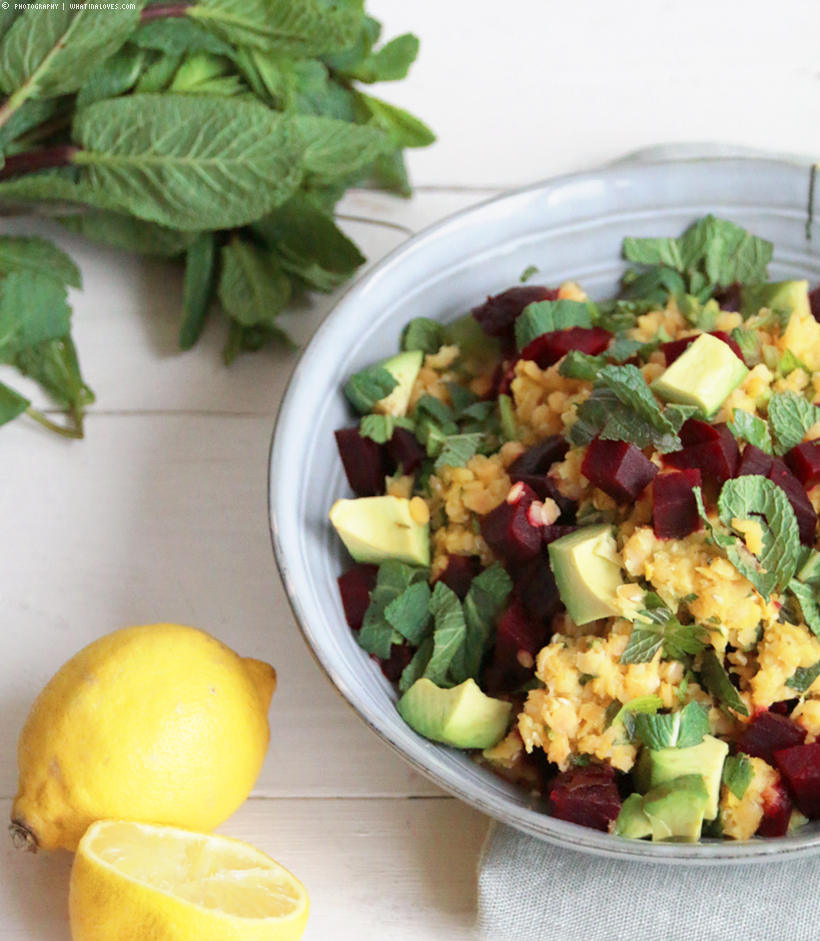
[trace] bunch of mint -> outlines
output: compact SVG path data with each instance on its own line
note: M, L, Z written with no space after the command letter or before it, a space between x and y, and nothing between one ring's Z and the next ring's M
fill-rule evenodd
M45 206L67 226L88 238L120 249L186 260L180 346L186 350L196 342L215 298L230 320L224 361L271 341L290 342L276 321L296 290L333 291L366 260L334 222L334 207L350 186L369 185L405 196L411 193L403 159L404 148L429 146L435 135L417 118L361 90L364 85L404 78L418 51L418 38L408 33L378 47L381 26L364 11L364 0L207 0L149 3L139 0L115 8L80 1L53 9L0 10L0 213ZM82 411L93 397L81 377L70 335L65 285L79 286L79 274L68 258L42 239L0 238L0 359L34 378L72 416L68 433L82 435ZM0 384L0 424L31 408L25 398ZM18 283L33 275L30 291Z

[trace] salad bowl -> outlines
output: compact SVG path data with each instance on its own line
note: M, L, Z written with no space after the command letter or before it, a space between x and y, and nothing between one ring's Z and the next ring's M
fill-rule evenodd
M810 823L789 836L767 840L655 843L624 839L547 816L532 797L473 762L467 754L422 738L404 723L396 709L397 694L371 658L359 646L345 619L336 579L345 567L345 551L327 519L335 499L350 495L332 432L351 423L352 413L341 389L351 374L398 351L403 326L420 315L448 323L519 280L525 269L538 268L537 283L556 285L567 280L580 282L593 300L615 296L626 265L621 256L622 238L676 236L699 218L712 212L774 243L770 278L820 280L820 207L815 220L813 169L802 161L767 156L687 157L680 159L645 159L551 180L503 195L451 216L410 239L355 283L337 304L302 355L281 406L271 449L269 484L270 520L274 550L286 591L307 644L330 681L366 724L415 768L450 793L488 815L533 836L577 850L626 859L697 864L768 862L810 854L820 849L820 823Z

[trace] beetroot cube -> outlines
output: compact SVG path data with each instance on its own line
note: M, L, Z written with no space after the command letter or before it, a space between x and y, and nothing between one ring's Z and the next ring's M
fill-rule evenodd
M370 603L370 592L375 588L378 570L378 566L366 564L356 564L337 578L346 621L353 630L357 630L361 628L365 613Z
M557 818L602 831L607 831L611 822L616 819L621 809L621 801L614 772L609 765L589 765L564 771L553 780L549 795L552 815Z
M742 304L742 284L739 282L735 282L725 288L719 289L714 295L722 311L733 312L740 312Z
M529 520L527 510L535 498L535 494L526 484L516 483L512 487L506 501L482 517L480 523L482 536L493 551L510 562L524 562L538 554L541 543L541 527L532 525Z
M817 522L817 515L808 497L805 489L797 478L780 458L773 458L772 465L768 475L769 479L780 487L786 495L795 512L797 520L801 543L810 546L814 545Z
M404 670L409 664L412 659L414 652L413 648L407 643L403 642L404 643L392 645L390 657L386 659L376 658L384 675L389 681L394 683L398 682Z
M656 535L661 538L681 538L697 530L700 525L699 512L693 488L701 485L701 475L698 469L693 468L663 473L655 478L653 486L653 527Z
M608 347L612 339L612 334L602 328L596 327L591 328L574 327L566 329L548 332L541 335L528 344L521 352L522 359L535 361L540 368L545 369L554 364L572 350L577 350L590 355L598 355Z
M563 460L569 449L569 444L562 435L553 435L541 441L524 452L511 464L508 470L511 475L535 475L546 474L550 469L553 463Z
M531 621L519 597L515 594L498 622L495 642L491 661L484 674L482 687L492 696L516 691L533 676L535 656L548 640L543 627Z
M736 474L737 477L752 475L768 476L772 467L773 457L755 446L747 443L744 448Z
M774 755L776 766L787 782L799 811L811 820L820 818L820 741L806 745L800 745L776 751Z
M739 737L737 746L740 751L752 756L764 759L769 764L774 765L773 752L803 744L807 734L806 730L786 716L763 710L754 715Z
M503 360L501 364L497 367L493 380L493 397L496 398L501 395L510 395L512 382L515 377L515 365L517 361L517 356L514 350L508 352L515 357Z
M619 502L630 502L636 499L658 472L658 468L634 445L621 441L612 441L596 438L590 444L581 466L581 473L594 485Z
M558 299L558 290L541 286L530 285L511 288L499 294L487 298L486 302L471 311L473 317L478 321L485 333L500 340L504 351L512 354L515 350L514 324L517 318L530 303Z
M515 585L521 602L532 627L529 642L522 647L534 655L548 642L552 618L561 607L561 599L549 560L548 553L542 550L537 556L515 569Z
M793 803L790 795L783 782L779 781L763 794L763 818L756 832L758 836L767 837L775 837L784 836L787 832L793 808Z
M680 436L684 447L679 451L664 455L664 463L679 470L697 468L704 479L709 479L721 484L735 475L740 461L740 453L737 443L726 423L711 424L690 418L681 429Z
M391 437L386 445L387 451L397 467L401 467L404 474L413 474L427 457L426 451L412 432L405 428L395 427Z
M820 440L814 440L797 445L785 454L784 461L790 469L804 486L814 485L820 478Z
M554 541L577 530L578 526L574 525L554 524L545 526L542 528L542 540L544 547Z
M463 601L467 594L473 580L480 570L480 557L450 554L448 557L447 566L438 579L455 592L459 599Z
M360 435L358 428L348 428L335 431L335 439L349 485L357 497L375 496L384 493L385 485L385 477L389 472L389 461L384 447L371 439Z

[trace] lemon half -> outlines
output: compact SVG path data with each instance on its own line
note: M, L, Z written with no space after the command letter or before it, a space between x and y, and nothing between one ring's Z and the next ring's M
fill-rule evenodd
M243 842L225 837L130 822L100 821L92 825L81 840L72 866L69 901L72 941L250 941L299 941L308 920L309 900L304 886L289 872L263 852Z

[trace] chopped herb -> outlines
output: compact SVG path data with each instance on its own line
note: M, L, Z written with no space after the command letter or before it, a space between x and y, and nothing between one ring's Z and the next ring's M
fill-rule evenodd
M804 668L797 668L792 676L786 680L785 685L801 694L807 692L820 674L820 661L818 661L810 667Z
M403 331L401 344L404 351L422 351L429 354L435 354L444 343L445 328L440 322L425 317L419 317L410 321Z
M358 642L366 651L386 660L390 655L392 644L402 641L402 637L386 617L386 612L391 603L398 599L414 585L421 582L426 584L428 570L394 560L387 560L379 566L376 586L371 595L371 601L365 614L362 626L357 635Z
M450 665L458 650L465 641L466 633L465 617L458 596L442 582L437 581L428 606L434 620L433 649L423 675L438 686L447 687L454 685L448 678Z
M820 638L820 605L814 588L810 585L794 579L789 584L789 588L799 604L804 621L814 635Z
M754 776L754 770L751 762L745 754L740 753L736 755L729 756L725 759L722 774L722 781L738 800L742 799Z
M418 645L424 637L431 622L430 614L428 609L431 596L430 588L426 581L418 581L408 586L402 593L391 601L384 610L384 618L394 629L413 645Z
M592 324L589 305L585 302L566 300L540 301L529 304L515 321L515 333L518 349L522 350L535 339L545 333L576 327L590 328Z
M733 413L733 419L729 424L730 429L736 438L749 443L769 454L773 454L773 447L771 437L767 423L758 417L742 409L734 408Z
M443 466L463 467L477 452L482 440L482 435L477 433L470 434L463 434L449 435L444 438L441 450L435 462L435 470L439 471Z
M801 369L811 377L812 370L803 362L790 350L786 349L780 357L779 368L780 373L784 376L788 376L792 372L797 369Z
M714 650L709 649L704 652L700 672L701 683L711 695L721 702L724 706L735 711L744 716L748 716L749 712L739 695L723 665Z
M793 392L773 394L768 405L768 416L777 455L782 455L801 442L810 428L820 420L820 408L812 404L803 396Z
M382 444L390 440L396 427L401 427L409 430L413 430L413 422L405 418L388 415L370 414L362 417L359 427L359 434L363 437L369 438L377 443Z
M463 603L463 609L465 624L465 638L463 646L454 656L450 670L455 683L460 683L469 678L478 679L481 663L490 640L496 619L504 608L513 586L512 579L501 564L495 563L474 578Z
M519 279L521 283L525 283L536 274L539 270L537 266L533 265L529 265L522 273Z
M398 386L398 380L384 367L377 365L372 365L352 375L344 387L344 394L356 410L363 414L372 412L374 405L392 392Z

